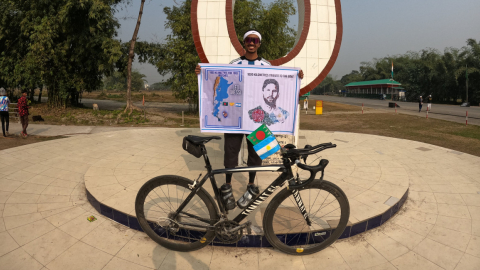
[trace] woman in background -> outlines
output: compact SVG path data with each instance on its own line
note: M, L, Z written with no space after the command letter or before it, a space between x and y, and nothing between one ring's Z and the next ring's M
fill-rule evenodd
M8 107L10 103L9 99L6 95L6 91L4 88L0 88L0 115L2 126L3 136L6 137L10 134L8 132L9 126L9 116ZM6 123L6 129L5 126L5 121Z

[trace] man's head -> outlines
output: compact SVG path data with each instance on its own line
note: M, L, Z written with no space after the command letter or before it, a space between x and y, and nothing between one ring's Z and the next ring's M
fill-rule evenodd
M262 90L263 92L263 97L266 104L271 107L274 108L276 107L276 100L278 99L279 95L279 83L274 79L268 79L264 81L264 82Z
M422 98L422 96L419 97Z
M262 39L261 35L258 31L254 30L250 30L245 33L243 38L244 42L244 47L246 51L250 53L254 53L257 51L261 44L261 39Z
M27 90L22 90L22 96L25 97L27 96Z
M6 91L3 87L1 88L0 89L0 96L5 96L6 95Z

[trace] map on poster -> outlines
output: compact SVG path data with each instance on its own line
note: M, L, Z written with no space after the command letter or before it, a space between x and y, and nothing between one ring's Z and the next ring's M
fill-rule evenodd
M238 133L249 134L264 123L275 134L294 135L296 121L298 121L297 108L300 86L300 80L298 76L299 69L295 68L264 66L241 65L200 64L202 71L198 77L200 110L200 124L202 132L229 133Z

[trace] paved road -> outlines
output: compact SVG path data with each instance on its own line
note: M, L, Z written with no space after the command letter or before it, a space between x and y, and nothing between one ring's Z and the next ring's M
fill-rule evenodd
M465 123L465 119L466 111L468 111L468 124L480 125L480 107L476 106L467 108L453 105L436 104L432 104L432 110L429 114L429 118L433 118L456 122L461 123ZM312 95L308 98L311 100L321 100L334 102L353 105L362 106L362 102L365 107L377 109L381 109L394 110L394 108L388 108L388 103L392 101L384 100L367 99L344 97L330 96L316 95ZM397 108L399 113L414 115L425 117L426 115L426 104L425 102L421 113L418 112L418 103L410 102L396 102L401 107Z

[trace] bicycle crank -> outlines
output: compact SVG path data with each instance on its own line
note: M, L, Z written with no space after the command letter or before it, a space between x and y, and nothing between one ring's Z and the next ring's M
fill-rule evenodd
M215 230L216 236L221 242L226 243L235 243L239 241L243 235L243 229L246 228L250 235L251 231L250 226L251 226L251 222L249 221L241 225L234 221L226 220L222 221L221 221L215 225Z

